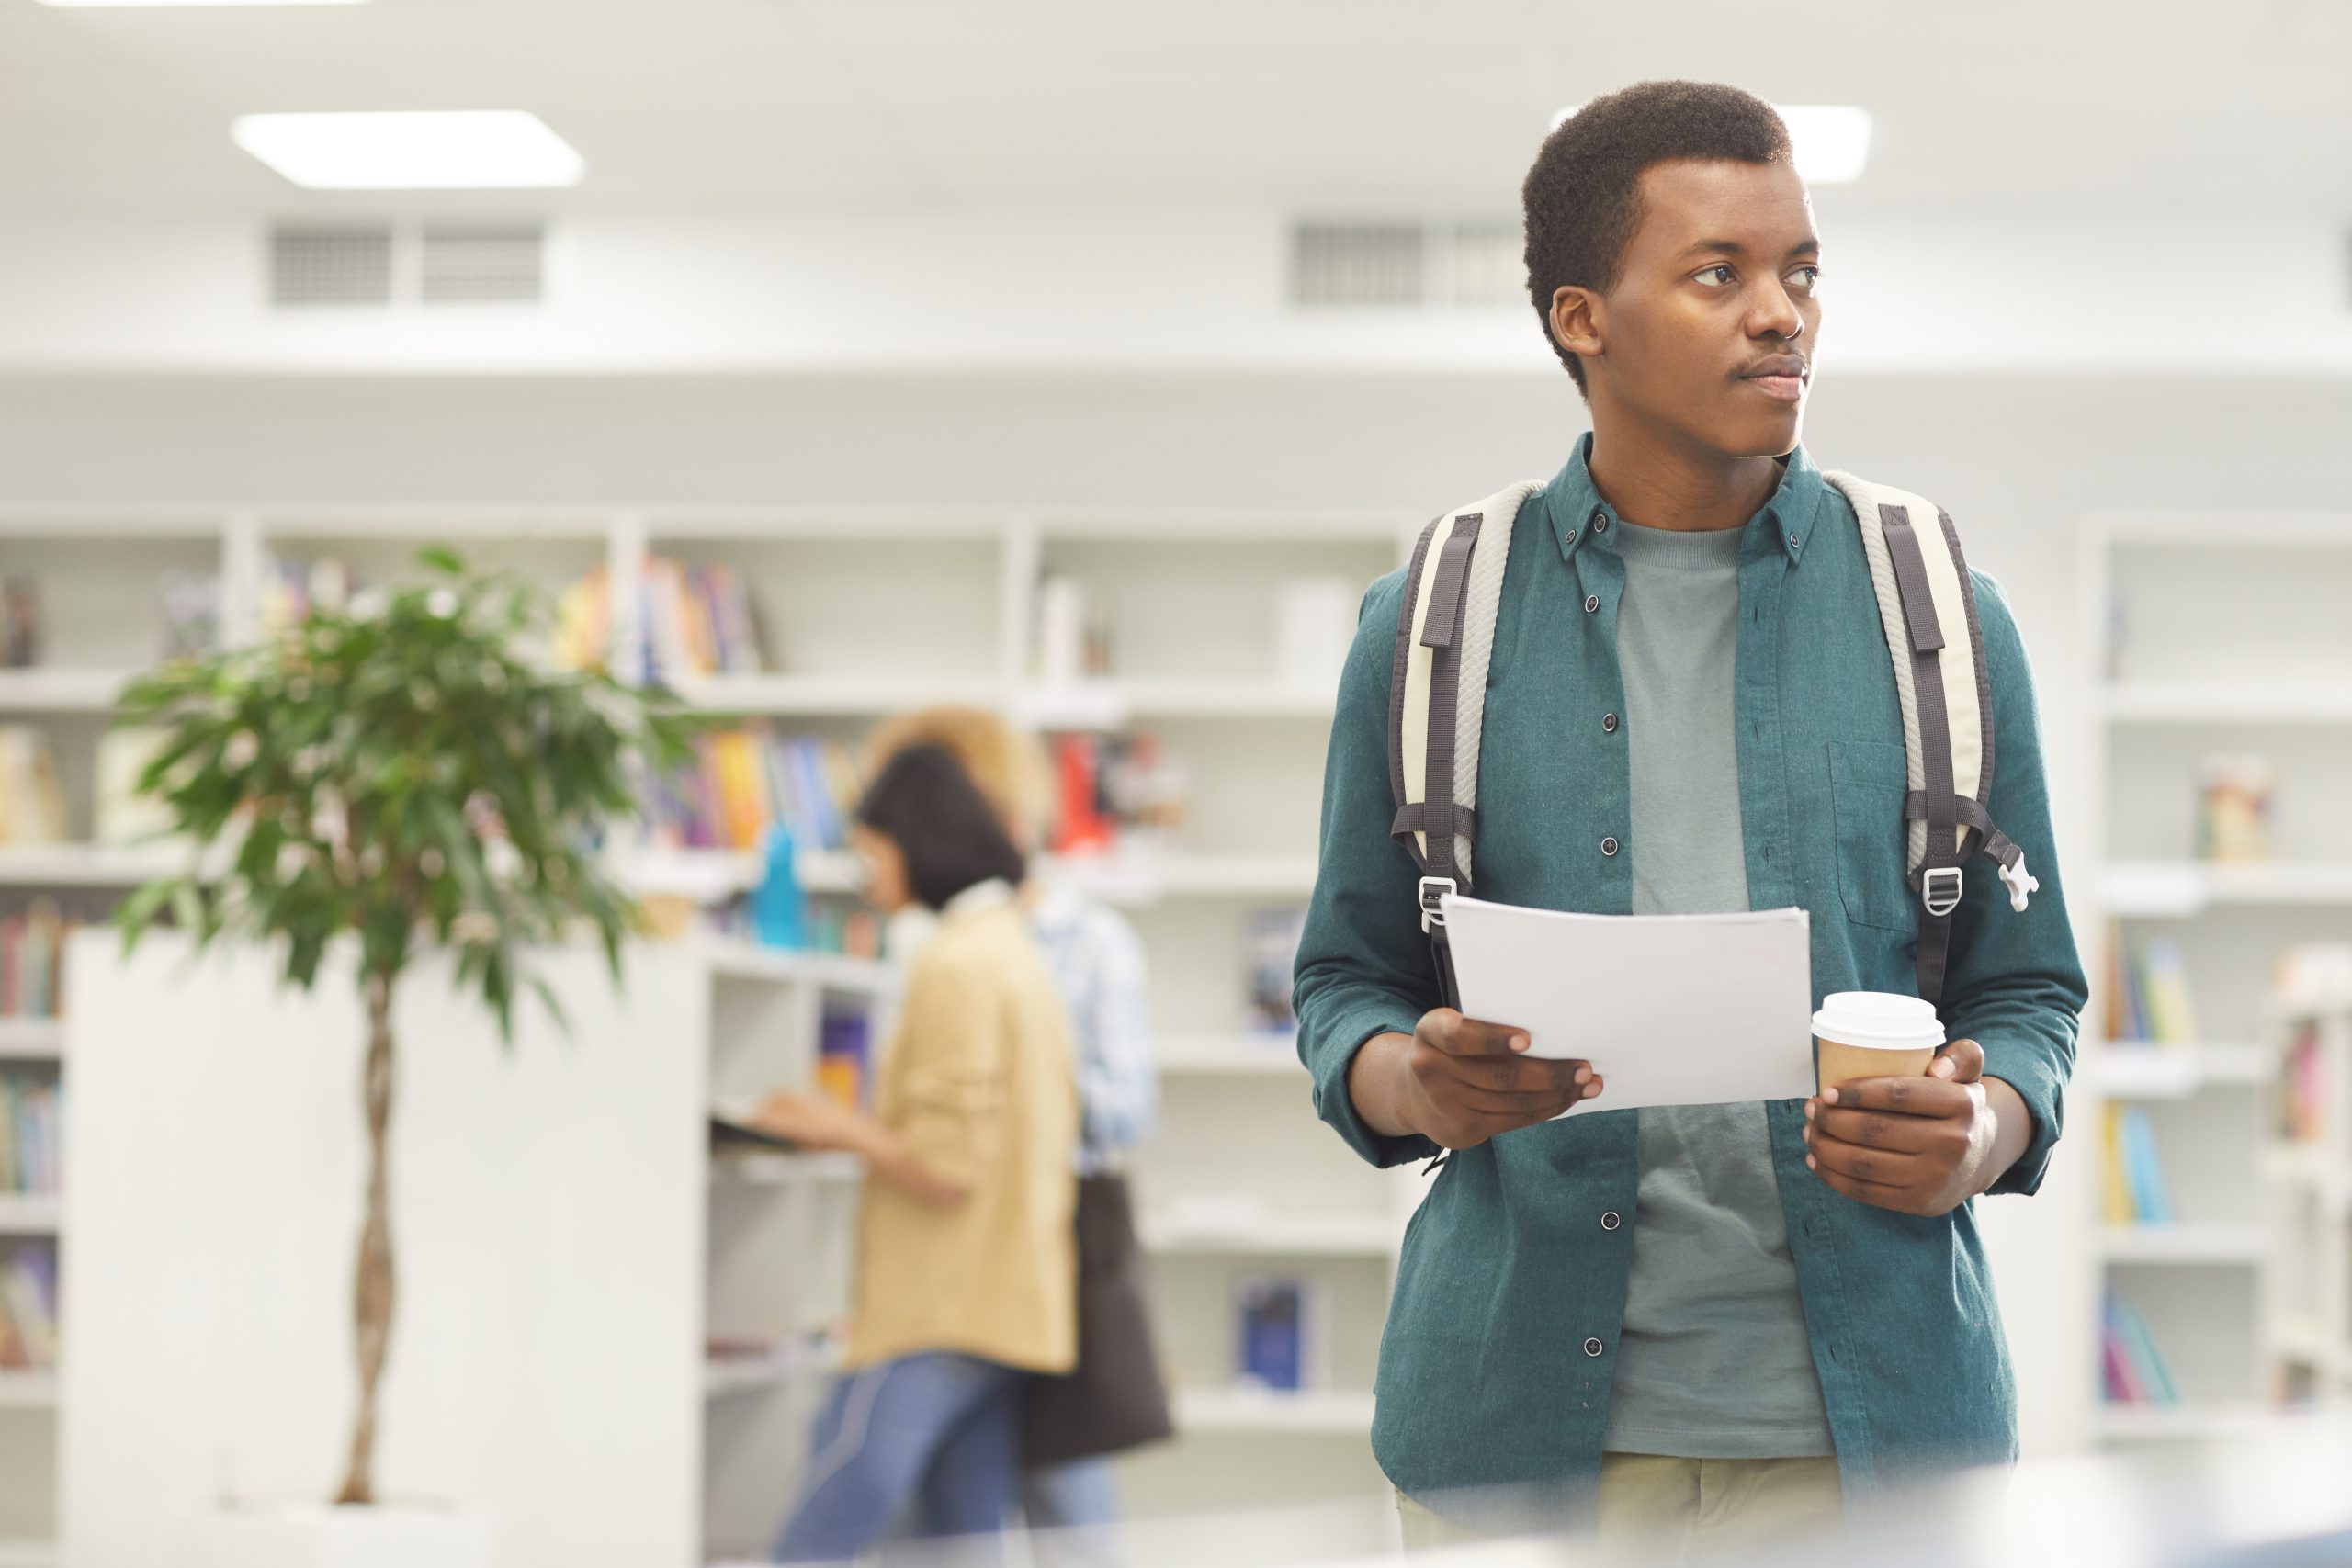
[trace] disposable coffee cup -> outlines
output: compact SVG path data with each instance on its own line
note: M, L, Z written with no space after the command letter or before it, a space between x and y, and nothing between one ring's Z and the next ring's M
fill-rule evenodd
M1863 1078L1924 1076L1945 1040L1945 1032L1933 1006L1921 998L1902 994L1858 991L1828 994L1814 1018L1817 1092Z

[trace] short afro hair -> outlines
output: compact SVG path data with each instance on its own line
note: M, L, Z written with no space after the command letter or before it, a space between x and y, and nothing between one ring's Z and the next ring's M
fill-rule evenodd
M1678 159L1725 160L1761 164L1792 162L1792 145L1785 124L1770 105L1748 92L1727 85L1678 81L1644 82L1590 101L1561 122L1545 139L1522 185L1526 263L1531 296L1545 334L1582 392L1586 378L1579 357L1560 345L1550 331L1552 300L1558 288L1573 285L1604 292L1615 285L1625 251L1642 219L1638 178L1653 164Z

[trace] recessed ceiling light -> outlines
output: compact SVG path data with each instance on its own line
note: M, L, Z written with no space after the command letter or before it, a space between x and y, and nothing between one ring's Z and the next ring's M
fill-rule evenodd
M1868 110L1854 106L1775 106L1789 130L1794 150L1796 172L1810 184L1848 183L1859 178L1866 164L1873 122ZM1555 130L1584 106L1575 105L1558 110L1550 128Z
M57 8L142 8L246 6L324 5L352 5L369 4L372 0L38 0L41 4Z
M1866 164L1873 124L1868 110L1853 106L1778 106L1778 111L1790 130L1798 174L1813 184L1848 183L1859 178Z
M585 164L580 154L532 113L496 110L279 113L240 115L232 129L235 142L300 187L318 189L440 189L569 186L581 181Z

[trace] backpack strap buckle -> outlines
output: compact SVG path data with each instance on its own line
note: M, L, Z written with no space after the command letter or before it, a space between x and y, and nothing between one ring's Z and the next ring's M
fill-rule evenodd
M1424 875L1419 879L1418 896L1422 931L1427 931L1434 926L1441 927L1445 924L1441 901L1443 897L1458 892L1458 884L1453 877Z
M1933 867L1923 870L1920 888L1923 905L1929 915L1939 918L1950 916L1962 902L1964 882L1962 871L1957 867Z

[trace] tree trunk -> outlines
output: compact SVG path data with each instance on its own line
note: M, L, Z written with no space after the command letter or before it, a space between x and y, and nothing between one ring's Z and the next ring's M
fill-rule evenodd
M370 1034L363 1077L370 1159L366 1213L356 1264L354 1303L359 1392L346 1474L335 1501L342 1505L369 1505L375 1501L372 1472L377 1419L377 1392L389 1345L395 1299L395 1278L389 1224L387 1156L393 1087L393 1044L390 1028L391 976L377 973L362 979Z

